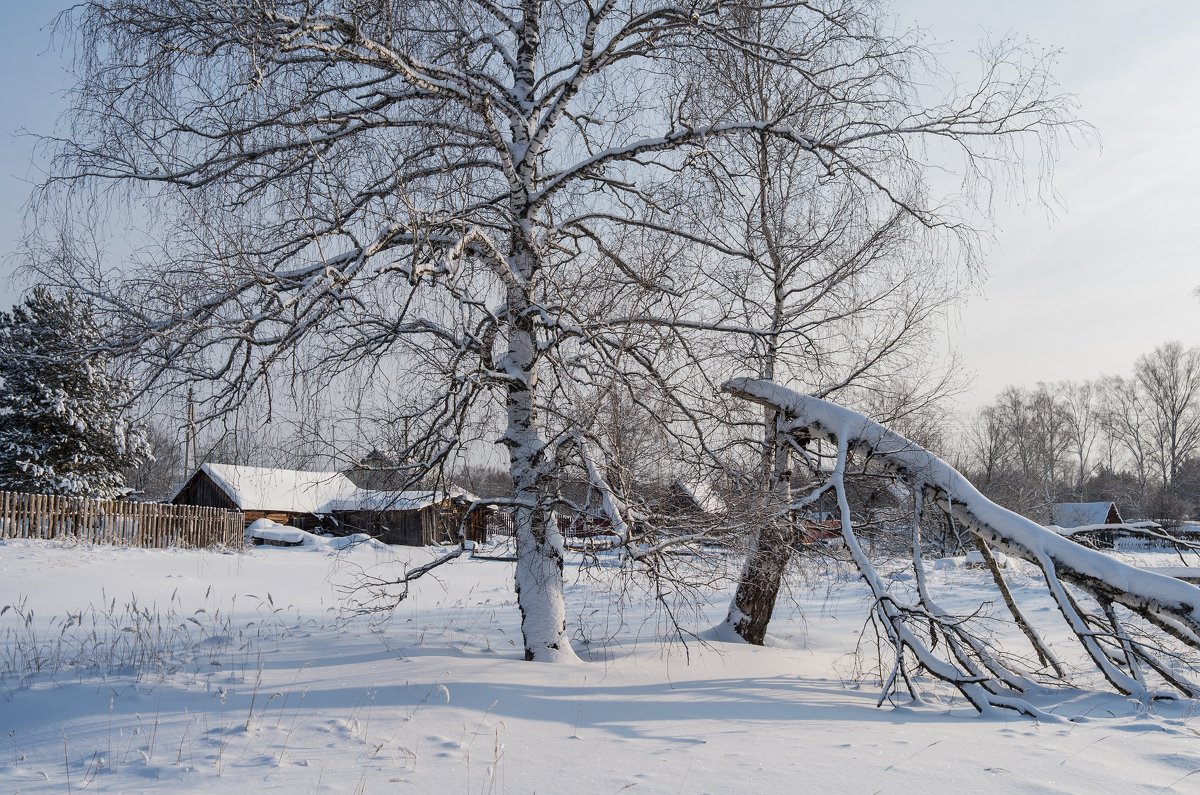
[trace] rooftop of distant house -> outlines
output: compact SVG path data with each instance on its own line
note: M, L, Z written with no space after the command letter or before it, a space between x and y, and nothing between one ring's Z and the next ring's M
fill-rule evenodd
M264 510L303 514L326 514L349 511L401 511L418 510L448 498L472 499L471 495L461 490L407 490L401 491L368 489L357 486L343 472L300 470L213 463L204 463L188 481L202 472L242 510Z

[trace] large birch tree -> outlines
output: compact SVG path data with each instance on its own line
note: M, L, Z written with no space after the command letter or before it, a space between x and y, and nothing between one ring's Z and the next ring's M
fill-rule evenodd
M494 416L508 458L517 544L516 584L527 660L573 660L562 593L564 540L551 516L555 470L564 451L589 449L564 421L571 384L640 378L669 392L673 374L655 371L668 344L690 329L739 334L745 326L713 319L710 303L693 300L681 250L721 251L721 242L683 222L680 180L716 140L769 141L889 204L926 226L957 223L929 203L908 203L910 178L924 167L918 141L948 140L975 176L986 153L973 140L1028 141L1033 157L1043 155L1048 132L1070 121L1070 110L1038 65L997 59L976 85L945 102L925 103L902 89L925 55L910 37L890 33L870 0L778 3L787 20L771 42L750 34L746 21L756 4L709 0L95 0L69 11L62 28L76 39L79 78L67 127L36 212L78 219L81 203L118 194L142 203L153 232L140 262L121 269L48 266L41 276L90 293L98 307L126 320L126 333L110 345L130 349L167 385L182 380L209 384L210 410L234 404L286 366L324 372L327 378L370 379L384 361L404 361L406 415L422 466L436 469L458 451L480 415ZM810 126L787 113L737 104L696 117L689 97L705 86L679 75L698 53L732 52L801 84L836 111ZM608 511L620 513L618 495L606 494Z

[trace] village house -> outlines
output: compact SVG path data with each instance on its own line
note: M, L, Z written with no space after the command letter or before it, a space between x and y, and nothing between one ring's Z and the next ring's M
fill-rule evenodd
M1074 528L1097 525L1116 525L1124 523L1115 503L1110 501L1099 502L1059 503L1052 506L1050 512L1051 524L1063 528Z
M1128 522L1122 518L1115 503L1110 502L1061 503L1053 505L1050 511L1051 521L1050 528L1062 535L1103 549L1114 549L1120 540L1137 540L1150 545L1171 545L1170 536L1163 533L1163 525L1147 520Z
M205 463L188 479L171 500L176 504L209 506L241 511L248 525L260 518L311 532L328 532L338 535L365 533L385 543L415 546L458 543L459 529L465 522L466 540L483 542L487 535L487 510L471 506L475 498L463 491L433 490L393 491L360 488L341 472L297 470Z

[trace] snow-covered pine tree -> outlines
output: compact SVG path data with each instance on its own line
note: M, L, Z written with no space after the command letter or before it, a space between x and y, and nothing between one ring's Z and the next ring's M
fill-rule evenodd
M102 335L88 302L70 293L58 295L40 286L9 312L0 312L0 455L0 490L92 497L115 497L127 491L122 471L147 459L148 449L143 428L124 419L122 407L130 395L129 382L112 371L108 355L96 351Z

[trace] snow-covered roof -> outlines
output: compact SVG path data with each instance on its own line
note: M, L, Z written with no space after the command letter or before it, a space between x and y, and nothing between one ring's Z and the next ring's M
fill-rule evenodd
M332 502L351 499L357 487L341 472L308 471L209 463L205 463L199 468L243 510L269 510L296 513L320 513L322 508Z
M1069 503L1054 504L1051 509L1051 523L1062 528L1072 528L1093 525L1101 525L1109 523L1110 510L1116 512L1115 504L1110 501L1103 502ZM1118 525L1122 521L1118 511L1116 515Z
M723 511L725 507L724 501L714 490L710 484L703 482L685 482L681 480L676 480L676 485L686 497L692 501L699 510L708 513L715 513Z
M453 489L449 491L415 490L402 491L376 490L357 488L355 492L347 498L335 500L325 507L324 512L361 510L366 511L406 510L418 510L450 498L455 498L474 501L476 497L462 490Z
M472 495L462 492L426 491L385 491L365 489L357 486L342 472L311 471L206 463L199 468L242 510L274 511L301 514L325 514L344 511L418 510L453 496L471 499Z

